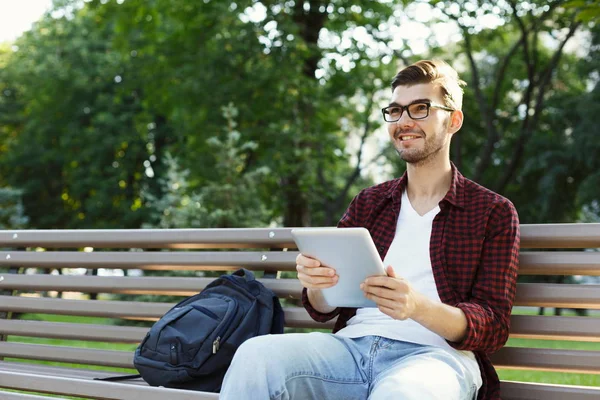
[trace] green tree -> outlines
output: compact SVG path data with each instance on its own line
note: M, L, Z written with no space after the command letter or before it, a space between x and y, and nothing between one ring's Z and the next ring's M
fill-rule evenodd
M117 42L124 51L136 51L136 70L152 100L145 101L148 109L160 109L174 131L186 132L178 143L178 160L190 170L190 187L200 186L211 179L212 166L215 161L207 147L206 134L225 123L218 110L231 101L239 111L239 131L244 139L260 144L256 149L248 149L244 171L267 166L273 173L264 179L260 198L281 217L283 225L294 226L325 222L325 216L340 214L348 201L349 188L360 179L348 163L353 155L345 152L348 129L343 130L339 122L346 116L349 123L359 123L354 132L362 132L364 119L349 100L360 93L369 97L380 88L383 65L377 54L370 54L367 46L352 38L342 51L347 63L336 62L342 37L350 29L375 26L393 12L392 5L373 2L324 1L286 2L277 1L197 2L156 0L152 2L128 1L121 5L94 3L99 13L115 18L120 35ZM333 213L318 213L314 210L331 209L333 203L336 209ZM322 43L318 40L326 33L329 41Z
M15 43L15 51L9 55L0 77L0 87L3 87L2 115L9 115L2 118L2 154L0 166L4 183L23 190L23 200L32 225L38 228L136 227L145 219L139 198L139 189L145 178L141 164L148 158L147 139L138 129L137 120L141 111L139 95L123 88L122 81L127 69L120 54L111 49L111 24L101 25L95 15L84 8L78 11L75 18L65 16L58 18L47 15Z
M565 47L574 40L577 32L590 31L592 25L580 22L581 9L565 7L567 1L533 2L526 3L510 1L500 4L490 1L465 1L455 2L431 1L432 15L438 15L439 21L452 22L463 39L455 44L443 47L432 47L432 54L450 60L454 60L468 84L464 104L466 118L464 127L454 139L452 157L467 176L514 200L523 222L562 222L574 220L581 206L577 200L577 186L590 173L590 169L581 169L575 160L580 149L573 147L573 131L578 122L562 112L573 108L575 99L587 97L589 92L586 82L591 72L583 73L578 64L590 62L573 53L565 53ZM587 107L596 107L593 99Z
M89 1L57 0L53 11L16 42L17 50L0 49L0 157L1 185L22 189L24 207L34 227L138 227L152 221L153 210L225 185L230 178L255 182L257 202L265 211L261 226L273 222L286 226L334 224L356 191L372 182L364 171L384 159L374 136L381 124L377 110L399 65L435 55L454 63L470 83L465 100L467 123L455 140L453 159L467 175L515 200L525 222L569 220L598 197L592 189L595 163L583 164L576 147L568 145L574 136L593 142L585 117L563 116L560 110L574 107L573 99L590 97L588 104L578 103L578 110L593 112L597 99L587 83L595 74L591 60L563 51L578 32L589 32L595 27L584 11L595 8L587 1L571 7L564 1L495 4L491 1L411 2L407 7L391 2L332 0L293 2L244 0L240 2L168 0ZM409 40L397 40L411 7L429 7L430 12L412 12L411 17L434 29L440 23L452 24L463 39L440 45L430 36L426 52L413 51ZM235 162L215 169L221 151L215 149L215 133L221 148L235 148ZM180 172L187 171L185 189L168 189L175 159ZM235 135L226 136L229 122L220 110L230 103L237 109ZM243 223L242 218L230 216L226 225ZM559 154L564 143L570 155ZM212 225L216 220L194 221ZM392 164L402 168L394 156Z
M228 123L223 135L214 136L208 139L208 144L213 150L216 162L213 168L217 171L215 180L204 185L195 192L190 192L189 183L189 169L181 169L176 159L169 154L166 154L167 176L160 179L163 195L159 198L148 192L146 204L153 210L155 223L144 224L148 227L169 228L205 228L254 227L267 226L272 217L259 198L258 188L261 182L270 171L265 167L247 173L243 173L247 148L254 149L258 146L253 142L240 143L241 135L236 129L237 110L232 106L223 107L223 113Z
M24 209L21 198L22 192L19 190L4 187L6 188L0 188L0 229L23 229L27 227L29 219L24 213Z

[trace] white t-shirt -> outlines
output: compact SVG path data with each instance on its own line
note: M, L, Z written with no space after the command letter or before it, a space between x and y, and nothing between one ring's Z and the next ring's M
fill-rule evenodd
M413 208L405 190L402 196L402 205L398 219L395 236L384 260L384 266L391 265L398 276L402 277L408 281L414 289L437 302L441 302L433 274L429 251L433 220L440 210L438 206L421 216ZM346 337L359 337L371 335L381 336L391 339L440 347L445 349L457 357L476 378L478 387L482 385L479 367L473 353L469 351L460 351L453 348L440 336L411 319L402 321L393 319L376 308L359 308L354 316L347 323L346 327L336 333Z

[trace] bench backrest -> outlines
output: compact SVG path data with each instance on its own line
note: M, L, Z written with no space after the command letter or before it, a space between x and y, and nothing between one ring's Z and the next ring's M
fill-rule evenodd
M284 300L287 328L332 328L332 323L322 324L312 321L299 303L301 287L294 277L296 250L288 228L268 229L99 230L0 231L0 266L5 272L0 275L0 308L9 318L0 320L0 335L8 336L9 341L0 341L0 357L126 368L132 368L132 351L147 331L147 327L115 325L111 322L122 320L156 320L173 305L173 301L150 300L148 295L188 296L199 291L214 279L207 272L222 273L242 267L255 271L263 283ZM600 276L600 252L592 250L600 247L600 224L522 225L522 243L520 275L545 276ZM492 357L497 368L531 369L570 372L600 373L600 352L594 351L505 347ZM511 337L600 342L600 319L589 316L544 316L515 314L512 318ZM600 285L563 283L518 283L516 306L553 307L600 310ZM31 337L59 339L74 345L45 345L28 343ZM190 276L144 276L141 271L187 271ZM52 315L75 316L68 322L53 322ZM131 300L116 300L115 294L132 294ZM120 350L115 350L117 343L129 344ZM115 342L115 349L101 343ZM22 314L20 319L10 318L15 313Z

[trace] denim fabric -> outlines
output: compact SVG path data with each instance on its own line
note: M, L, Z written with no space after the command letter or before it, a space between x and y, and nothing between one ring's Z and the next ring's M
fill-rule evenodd
M248 340L239 348L225 377L219 399L224 400L286 400L290 399L297 400L382 400L386 399L421 400L471 400L476 398L475 381L467 369L457 359L444 349L388 339L377 336L368 336L357 338L348 338L326 333L309 333L260 336Z

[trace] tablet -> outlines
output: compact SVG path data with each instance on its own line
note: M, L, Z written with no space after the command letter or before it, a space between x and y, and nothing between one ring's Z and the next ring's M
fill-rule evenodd
M377 307L376 303L365 297L360 285L367 277L375 275L386 275L383 263L368 230L364 228L293 228L291 233L299 250L303 254L317 259L324 265L335 269L339 278L338 282L335 286L322 290L323 298L330 306L341 307Z

